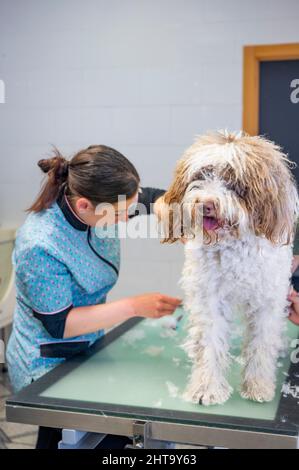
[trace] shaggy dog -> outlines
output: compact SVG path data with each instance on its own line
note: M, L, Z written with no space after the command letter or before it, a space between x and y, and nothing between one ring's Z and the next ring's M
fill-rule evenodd
M189 315L187 340L184 346L192 363L192 371L184 396L186 400L207 405L224 403L231 396L232 388L225 377L230 361L230 336L234 313L238 309L245 313L246 329L242 353L244 364L241 388L242 397L260 402L271 401L275 393L276 371L278 355L284 346L284 333L288 311L287 297L291 272L293 234L298 215L298 197L295 182L290 171L291 162L277 145L261 137L252 137L241 132L237 134L221 131L216 133L200 136L186 152L177 165L173 182L165 195L161 218L165 242L171 243L182 238L188 239L185 245L185 260L181 283L185 293L184 306Z

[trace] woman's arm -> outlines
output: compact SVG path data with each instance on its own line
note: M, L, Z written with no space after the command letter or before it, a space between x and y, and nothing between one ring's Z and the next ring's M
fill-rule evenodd
M101 329L107 329L128 319L134 317L138 317L159 318L165 315L171 315L181 303L181 299L171 297L158 293L149 293L147 294L131 297L108 303L91 306L72 308L67 315L63 338L69 338L95 332Z
M67 316L64 333L64 338L78 336L97 331L101 329L107 329L128 319L136 316L152 318L159 318L165 315L171 315L181 303L181 299L171 297L158 293L149 293L112 302L93 306L72 308ZM160 189L147 187L142 189L142 191L139 195L138 202L146 207L147 214L154 213L158 214L158 209L162 203L165 191ZM136 210L130 217L140 214Z
M138 215L143 215L155 213L157 215L155 207L156 207L156 202L158 202L164 194L165 190L155 188L147 187L141 187L138 196L138 202L137 208L134 212L129 215L129 219ZM138 205L142 205L145 210L139 210Z

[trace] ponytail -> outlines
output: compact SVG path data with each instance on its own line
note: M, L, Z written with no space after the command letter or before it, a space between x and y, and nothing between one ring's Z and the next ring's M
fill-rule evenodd
M33 204L26 210L29 212L39 212L50 207L57 198L60 189L62 185L67 179L69 166L69 162L61 155L58 149L54 148L54 157L47 159L43 159L39 160L38 165L42 171L48 175L47 179L43 185L37 198Z

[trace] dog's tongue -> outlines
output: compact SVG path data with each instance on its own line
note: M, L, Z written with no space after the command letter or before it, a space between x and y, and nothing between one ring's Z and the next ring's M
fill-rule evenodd
M212 217L204 216L203 219L203 226L205 230L214 230L218 228L218 223L216 218Z

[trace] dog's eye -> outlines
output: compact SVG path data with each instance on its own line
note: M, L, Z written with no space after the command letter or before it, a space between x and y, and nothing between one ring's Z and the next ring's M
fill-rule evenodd
M239 197L243 199L244 198L245 198L247 191L248 190L236 182L231 181L227 181L229 182L226 182L226 188L232 191Z

